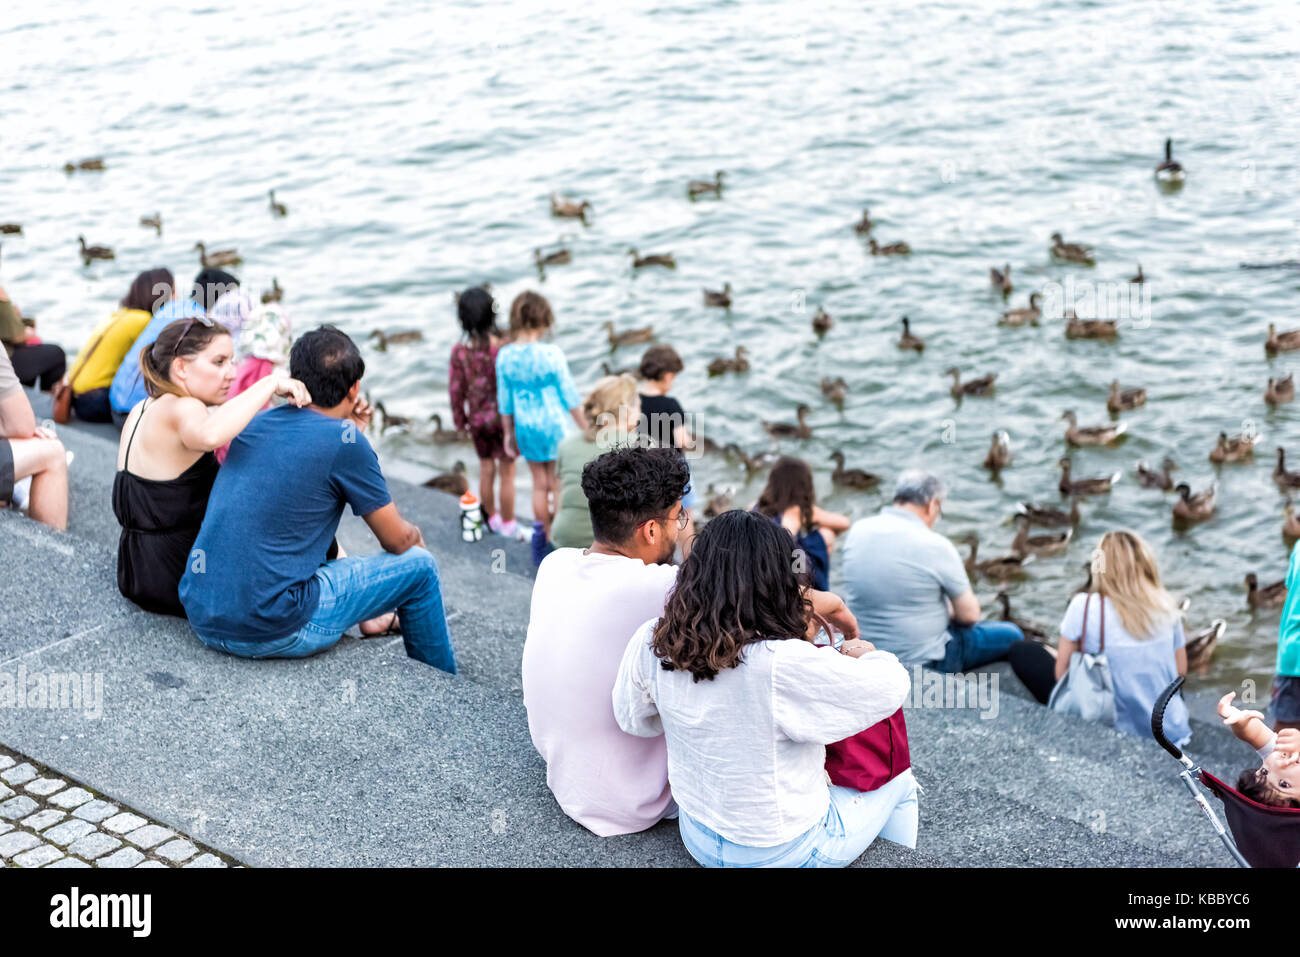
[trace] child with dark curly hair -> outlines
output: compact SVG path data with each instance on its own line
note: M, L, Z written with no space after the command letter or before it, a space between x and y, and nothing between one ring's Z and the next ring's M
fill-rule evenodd
M1300 808L1300 731L1289 727L1275 733L1268 728L1261 713L1257 711L1239 709L1231 704L1236 692L1230 692L1219 700L1218 712L1235 736L1255 748L1262 761L1261 767L1244 769L1241 773L1237 785L1238 791L1257 803L1284 808Z

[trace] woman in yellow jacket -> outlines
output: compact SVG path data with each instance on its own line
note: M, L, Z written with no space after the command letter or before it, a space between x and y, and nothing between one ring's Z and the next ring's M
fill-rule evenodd
M141 272L133 282L119 309L97 327L79 353L66 378L73 391L73 409L77 417L85 421L112 422L109 400L109 388L118 369L136 339L152 318L155 308L171 299L174 286L174 275L167 268L157 268Z

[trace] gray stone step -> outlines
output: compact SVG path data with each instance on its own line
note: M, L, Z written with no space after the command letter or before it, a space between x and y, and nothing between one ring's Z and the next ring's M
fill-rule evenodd
M458 507L451 496L390 480L399 508L420 525L439 565L462 674L454 679L405 658L400 639L345 640L327 654L303 661L244 662L204 649L183 622L142 613L116 593L114 567L118 530L109 505L116 439L110 430L63 427L64 443L74 450L70 533L60 537L11 513L0 515L0 553L23 574L0 581L0 669L21 656L25 666L105 674L105 713L98 722L57 711L0 712L0 739L252 864L688 864L672 825L605 842L565 818L545 788L544 769L531 744L520 697L519 666L533 573L527 547L495 537L469 546L459 541ZM1035 704L1005 668L996 721L981 721L974 710L908 708L915 773L925 789L918 851L878 841L862 865L1226 864L1175 775L1177 766L1152 743L1062 718ZM347 515L339 540L355 554L378 550L363 522ZM1251 756L1220 729L1204 724L1195 734L1217 743L1245 766Z

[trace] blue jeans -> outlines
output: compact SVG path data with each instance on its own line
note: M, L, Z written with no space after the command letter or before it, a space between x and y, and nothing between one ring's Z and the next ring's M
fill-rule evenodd
M910 848L915 848L919 820L916 782L909 768L879 789L866 792L830 785L830 805L823 820L792 841L772 847L751 847L733 843L694 819L683 809L679 809L679 830L687 850L697 862L706 867L844 867L856 860L878 836Z
M958 673L1004 658L1012 645L1024 638L1022 631L1017 625L1009 622L990 620L968 625L963 625L951 620L948 630L949 636L944 657L929 663L931 668L948 673Z
M309 657L338 643L347 628L396 608L408 656L454 675L457 671L443 606L436 561L425 548L414 547L399 555L384 553L368 557L350 556L325 563L314 574L320 586L319 603L311 619L298 631L283 638L266 641L244 641L198 636L207 646L238 656L255 659L277 657L292 658Z

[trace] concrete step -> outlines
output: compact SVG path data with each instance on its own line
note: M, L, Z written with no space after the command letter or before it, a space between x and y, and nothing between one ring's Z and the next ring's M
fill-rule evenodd
M0 739L252 864L688 864L672 825L608 842L595 838L563 816L545 788L544 769L531 744L520 694L519 669L533 570L526 546L494 538L470 545L460 542L457 504L450 496L394 480L389 485L403 513L420 525L439 566L462 675L454 679L405 658L400 639L344 640L332 652L304 661L248 662L207 651L183 622L142 613L117 593L114 572L118 529L109 504L117 433L81 426L59 430L77 457L71 474L72 508L69 535L56 535L11 513L0 515L0 551L23 575L0 582L0 665L105 674L105 716L97 722L59 711L0 711ZM1219 865L1227 863L1175 776L1177 768L1153 743L1060 717L1033 702L1006 668L1000 668L997 719L982 722L976 710L907 708L915 772L924 789L921 836L917 852L877 841L862 865ZM1245 767L1251 754L1218 727L1196 725L1206 753ZM359 555L378 550L363 521L347 515L338 535L345 548Z

